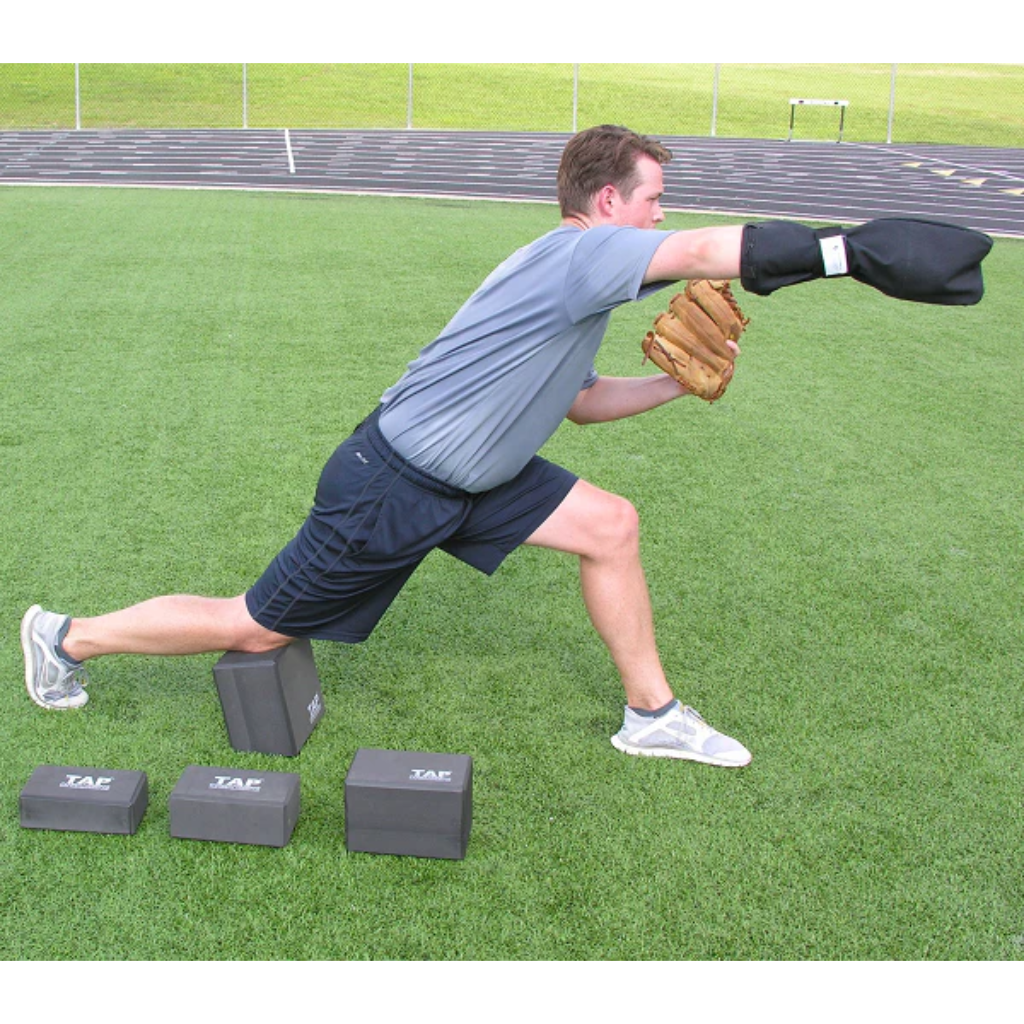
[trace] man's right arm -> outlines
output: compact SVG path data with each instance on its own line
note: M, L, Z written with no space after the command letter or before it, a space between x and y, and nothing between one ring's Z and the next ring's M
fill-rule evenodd
M656 250L644 276L644 284L697 278L740 279L743 289L758 295L769 295L780 288L824 277L851 277L897 299L947 305L970 305L979 302L984 292L981 263L992 247L992 239L980 231L920 218L885 217L849 228L834 226L816 229L800 223L778 220L670 233Z
M644 277L644 284L662 281L674 281L699 278L732 279L739 277L742 240L744 225L731 226L669 232L651 259Z

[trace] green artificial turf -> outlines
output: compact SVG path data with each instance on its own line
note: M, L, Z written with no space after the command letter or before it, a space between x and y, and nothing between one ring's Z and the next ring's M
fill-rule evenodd
M811 283L763 298L740 294L751 322L731 390L714 406L686 399L627 422L558 431L544 453L637 505L663 657L680 697L751 748L755 761L742 772L621 756L607 741L621 721L622 689L580 602L573 559L533 548L519 551L490 579L439 553L429 558L364 646L315 644L327 713L296 759L232 751L211 675L217 654L176 659L118 656L94 662L88 708L68 714L41 711L25 695L17 624L30 603L87 616L167 591L230 595L244 590L304 518L322 462L498 260L557 221L553 206L277 194L0 188L0 349L5 383L0 418L0 678L5 740L0 751L0 952L7 959L1022 959L1024 899L1019 860L1022 837L1022 424L1024 351L1015 321L1024 245L999 239L985 265L988 293L980 306L961 309L902 304L848 280ZM467 753L475 760L473 832L465 861L439 861L345 853L343 779L358 747ZM289 846L274 849L171 839L167 796L188 764L300 772L303 811ZM22 830L17 797L35 766L45 763L146 770L151 804L134 837ZM617 312L598 367L609 374L643 374L639 342L667 293ZM715 222L671 214L671 227Z

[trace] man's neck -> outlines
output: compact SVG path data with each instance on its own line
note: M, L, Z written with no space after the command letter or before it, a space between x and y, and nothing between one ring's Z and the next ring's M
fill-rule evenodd
M562 226L570 227L574 227L585 230L596 225L599 221L590 216L581 214L572 214L562 219Z

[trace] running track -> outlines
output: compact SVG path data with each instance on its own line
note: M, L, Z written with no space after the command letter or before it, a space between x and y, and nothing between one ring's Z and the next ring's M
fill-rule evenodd
M218 130L0 131L0 185L93 185L147 187L266 189L553 202L556 167L568 134L351 130ZM658 136L673 150L674 160L667 166L664 206L671 210L854 223L890 215L928 217L973 227L994 235L1024 237L1024 149L994 149L928 145L890 145Z

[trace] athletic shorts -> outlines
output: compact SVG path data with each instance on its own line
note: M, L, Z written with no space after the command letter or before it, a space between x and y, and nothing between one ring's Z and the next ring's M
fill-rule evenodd
M535 455L515 479L478 494L458 490L414 468L391 448L377 426L379 409L369 416L333 454L321 474L313 509L295 538L281 551L245 597L250 615L265 628L285 635L357 643L367 638L409 577L430 551L438 548L486 574L493 574L507 555L529 538L562 502L578 478L574 474Z

